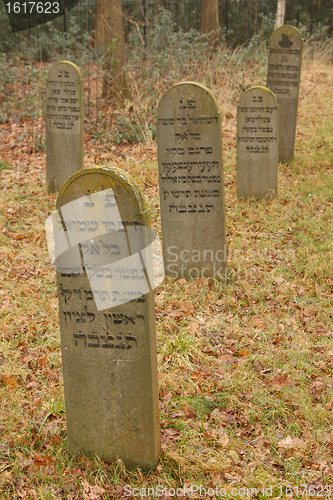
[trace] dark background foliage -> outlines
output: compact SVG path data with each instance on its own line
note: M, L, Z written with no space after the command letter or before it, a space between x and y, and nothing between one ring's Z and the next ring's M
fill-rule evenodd
M95 7L96 0L80 0L77 6L64 16L32 30L27 30L18 34L12 34L4 5L0 2L0 22L2 30L0 37L0 51L9 52L27 42L34 44L38 40L37 44L45 47L37 55L45 60L49 57L47 46L52 35L56 32L75 33L75 41L87 42L88 35L93 36ZM267 41L273 30L277 4L275 0L219 0L219 8L221 39L231 47L235 47L240 44L249 43L252 38L259 35ZM201 0L163 0L159 2L148 0L123 0L122 5L124 20L125 39L129 40L131 32L139 30L143 39L149 44L150 33L154 26L154 22L161 9L170 12L173 25L173 30L186 32L192 29L200 32L201 12ZM333 30L332 0L286 0L285 24L290 24L302 29L302 33L305 38L314 33L331 35ZM70 36L68 35L66 45L70 45Z

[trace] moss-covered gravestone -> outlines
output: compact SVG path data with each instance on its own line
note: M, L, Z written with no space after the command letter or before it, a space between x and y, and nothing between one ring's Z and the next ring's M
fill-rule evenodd
M188 82L175 85L164 94L160 101L157 114L157 139L163 254L166 274L174 278L225 277L227 248L226 246L224 184L223 175L221 118L216 99L210 90L197 83Z
M250 197L263 198L269 196L276 196L278 187L278 152L279 136L278 105L275 95L268 89L264 87L254 87L247 90L241 97L237 110L237 197Z
M56 192L71 175L82 169L83 165L83 83L80 70L76 65L70 62L62 61L52 66L49 72L46 84L46 179L47 188L51 192Z
M292 159L294 155L297 113L299 92L303 42L300 32L295 27L286 25L275 30L270 39L269 46L267 80L267 86L276 96L279 107L279 161L283 162Z
M88 168L75 174L67 180L59 192L55 222L55 239L58 294L68 442L70 453L96 454L109 462L121 458L128 469L138 467L144 470L154 469L158 463L160 446L156 342L151 247L150 218L142 195L135 181L119 168Z

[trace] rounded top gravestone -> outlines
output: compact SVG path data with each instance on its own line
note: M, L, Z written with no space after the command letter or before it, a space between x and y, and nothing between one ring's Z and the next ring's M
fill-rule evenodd
M301 34L297 28L288 25L284 25L273 32L269 42L267 82L267 86L276 95L279 106L279 161L286 161L293 158L294 152L297 113L302 57L303 42Z
M276 196L278 187L278 149L279 139L278 106L276 98L272 91L263 86L257 86L249 89L242 95L237 110L237 196L263 198L269 196Z
M94 167L76 173L68 179L60 190L57 202L59 222L54 236L62 241L62 251L69 247L57 260L57 277L68 443L70 453L96 454L109 461L122 459L127 468L139 467L143 470L154 469L158 463L160 446L156 343L154 298L151 283L150 264L151 254L145 253L151 235L144 230L150 227L150 215L138 185L127 173L116 167Z
M49 71L46 83L46 179L47 188L51 192L58 191L65 181L73 174L82 169L83 165L83 83L80 70L75 64L67 61L62 61L53 65Z
M174 278L225 277L226 261L225 210L222 153L222 141L221 118L216 98L209 89L199 83L185 82L174 86L161 97L157 113L157 140L160 196L163 252L166 274Z
M112 188L116 199L119 195L122 199L117 202L118 207L121 211L125 210L133 216L133 210L142 216L146 225L150 225L150 213L146 206L142 193L136 181L122 169L116 167L102 166L95 166L97 167L88 168L74 174L64 183L59 192L57 200L57 208L61 208L61 206L73 201L77 198L97 192Z

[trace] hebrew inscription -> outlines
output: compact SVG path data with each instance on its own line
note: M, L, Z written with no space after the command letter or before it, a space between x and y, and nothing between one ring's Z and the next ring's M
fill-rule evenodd
M237 197L264 197L268 195L276 195L277 191L278 153L279 136L278 105L274 94L265 87L253 87L246 91L241 98L237 111Z
M211 246L215 252L226 246L225 229L221 129L221 119L216 100L210 91L204 86L194 83L182 83L175 86L165 93L160 102L157 115L157 134L159 177L164 264L167 274L176 278L206 276L215 275L214 261L197 263L195 267L182 261L181 256L184 249L194 248L203 252L203 244L207 250ZM170 247L177 248L177 260L170 256ZM225 265L220 264L217 272L224 273Z
M164 274L156 274L157 266L154 272L153 250L160 244L157 236L153 239L151 228L142 226L141 220L122 221L113 190L109 189L86 195L63 206L49 217L46 223L46 227L49 250L57 269L63 277L66 273L73 276L82 273L88 278L91 290L83 290L87 294L91 292L98 310L110 308L144 295L150 291L163 280ZM65 296L65 303L72 295L72 289L64 289L62 282L59 283L60 293ZM75 293L79 293L80 300L82 295L80 288L76 288ZM68 272L75 266L77 267L77 273Z
M46 180L49 191L53 192L58 191L67 178L71 175L82 168L83 164L83 84L79 68L75 64L64 61L56 64L50 69L46 83L45 107L46 129Z
M77 80L75 73L74 76L68 63L63 63L57 66L56 70L52 72L52 79L49 77L46 83L46 118L49 131L53 132L64 130L72 131L74 133L78 133L80 129L80 81Z
M300 32L292 26L285 25L275 30L270 39L269 46L267 80L267 86L276 96L279 107L279 129L280 133L279 148L279 160L284 161L292 158L294 154L294 148L300 79L302 56L303 41Z

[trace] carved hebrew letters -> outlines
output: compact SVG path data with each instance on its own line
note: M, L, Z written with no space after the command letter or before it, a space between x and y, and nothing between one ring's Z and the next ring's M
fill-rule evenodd
M167 274L179 277L189 276L189 265L181 262L180 256L185 244L199 251L212 245L216 252L225 245L224 194L222 161L221 118L215 98L206 87L193 83L184 83L176 85L166 92L160 102L157 115L157 134L159 177L164 264ZM197 265L198 275L213 275L212 263L208 264L202 261ZM170 265L168 258L168 251L170 247L178 249L174 251L179 257Z
M264 87L253 87L245 92L241 98L237 111L237 197L250 197L252 196L260 198L269 195L276 195L277 191L278 147L279 133L278 110L278 105L275 96L271 91Z
M50 131L67 130L78 134L80 127L80 87L73 67L70 66L70 63L62 62L56 67L51 68L48 79L46 83L46 115L47 125ZM68 67L68 70L63 71L59 70L59 66L64 67ZM73 103L73 107L68 105Z
M49 191L53 192L58 191L68 177L83 168L83 84L79 68L73 63L63 61L51 66L46 83L45 109L46 129L46 182Z
M298 101L302 58L303 41L300 33L295 27L285 25L275 30L270 39L269 46L267 80L267 87L275 94L279 107L279 160L284 161L293 158L295 138Z

